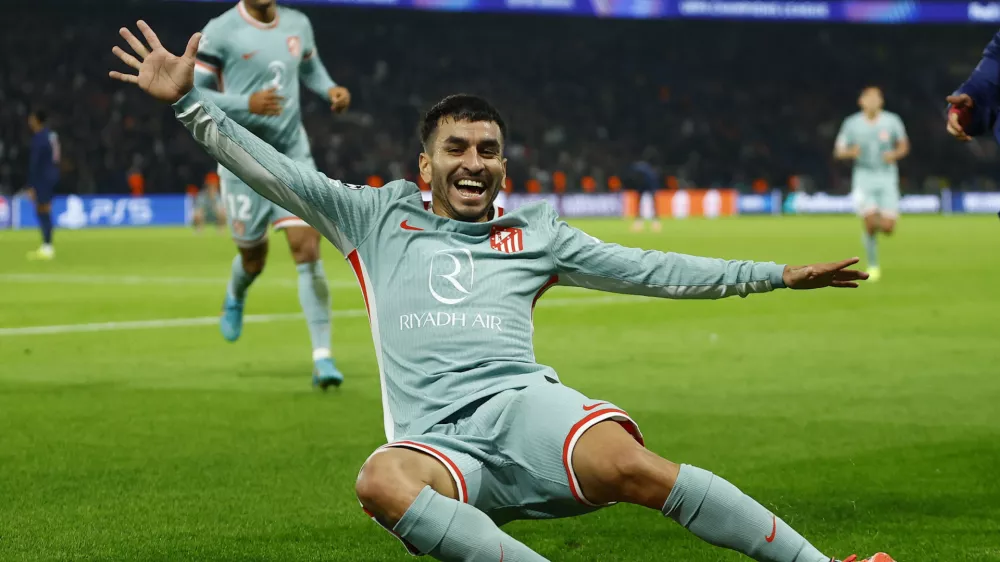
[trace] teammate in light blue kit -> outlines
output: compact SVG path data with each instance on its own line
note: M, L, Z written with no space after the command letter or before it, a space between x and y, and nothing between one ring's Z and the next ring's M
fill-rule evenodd
M910 145L903 122L897 114L883 110L884 100L881 90L876 87L867 87L862 92L858 101L861 111L851 115L844 120L835 142L835 158L842 160L853 160L852 195L858 215L863 218L863 242L866 252L868 272L872 281L877 281L881 276L878 259L876 237L879 232L891 235L898 219L900 194L897 162L909 153Z
M460 95L447 97L430 110L421 124L420 175L431 186L432 201L425 204L415 183L399 180L378 189L339 182L286 157L236 123L191 84L197 33L181 58L166 51L146 24L138 23L154 51L150 52L128 33L143 61L116 50L138 76L112 72L111 77L138 85L156 99L172 103L179 119L205 150L254 189L317 227L349 259L358 277L368 311L380 374L387 444L368 457L355 484L358 498L370 516L397 536L411 552L447 561L537 561L545 559L499 529L508 520L574 516L622 501L644 506L673 519L705 541L768 562L827 562L831 560L779 518L724 479L697 467L675 464L644 448L638 425L624 410L606 401L593 400L562 384L553 369L536 363L532 343L533 303L554 284L661 297L714 299L784 288L855 287L867 274L847 268L858 259L799 267L705 258L606 244L563 222L548 203L531 204L508 214L494 204L506 175L504 119L484 99ZM879 553L868 561L891 562L890 556Z
M276 5L275 0L241 0L235 6L209 22L204 28L196 62L196 85L232 118L285 155L302 164L315 167L302 121L299 100L299 79L314 93L329 100L333 111L340 112L349 107L349 91L333 83L319 58L310 21L302 12ZM343 377L334 364L331 352L330 299L328 285L319 255L320 235L303 220L257 194L224 166L220 166L221 187L228 223L240 253L234 259L220 323L221 331L227 340L234 341L241 336L244 304L247 291L264 266L268 250L268 225L285 232L299 275L299 297L311 335L314 366L313 383L322 389L342 383Z

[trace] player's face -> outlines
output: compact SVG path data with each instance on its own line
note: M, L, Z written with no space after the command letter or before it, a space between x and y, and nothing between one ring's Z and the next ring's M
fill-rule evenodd
M474 222L488 220L488 212L506 177L506 161L502 153L503 145L499 126L494 122L483 121L471 122L442 118L427 152L420 154L420 170L422 179L431 186L435 209L441 209L447 216L460 220Z
M28 118L28 123L29 129L33 132L37 132L41 130L41 124L34 114L30 114Z
M862 109L867 112L873 112L882 109L884 102L881 91L877 88L869 88L863 91L859 99L859 104Z

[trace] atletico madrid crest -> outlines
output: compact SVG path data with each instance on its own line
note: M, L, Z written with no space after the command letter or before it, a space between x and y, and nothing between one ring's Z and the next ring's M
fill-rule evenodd
M301 39L297 36L291 36L287 38L287 45L289 51L293 57L298 58L301 54Z
M491 248L508 254L518 252L524 250L523 235L523 230L519 228L509 227L502 227L494 226L491 232L490 239Z

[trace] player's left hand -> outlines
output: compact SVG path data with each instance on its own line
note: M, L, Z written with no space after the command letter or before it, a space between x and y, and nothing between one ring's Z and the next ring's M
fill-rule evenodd
M336 113L342 113L350 106L351 96L349 90L346 88L341 86L337 86L329 89L328 94L331 104L331 110Z
M136 24L150 46L147 48L128 28L122 27L119 32L132 48L136 56L131 55L117 46L112 49L113 53L126 64L137 71L137 74L126 74L116 71L108 72L111 78L127 83L135 84L155 99L172 104L179 100L193 88L195 59L201 34L197 32L190 38L185 51L181 56L176 56L165 49L154 32L145 22L140 20Z
M859 258L855 257L844 261L800 266L786 266L783 275L783 280L787 288L803 290L829 287L846 288L858 288L858 281L868 279L868 274L862 271L847 268L852 265L859 263Z
M882 158L885 163L890 164L895 163L899 159L897 153L894 151L887 151L882 154Z

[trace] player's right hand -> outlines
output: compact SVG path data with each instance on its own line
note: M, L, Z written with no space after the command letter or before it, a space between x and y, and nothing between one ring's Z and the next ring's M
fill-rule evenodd
M974 103L970 96L965 94L947 96L946 101L952 106L948 113L948 120L946 129L952 136L961 141L967 142L973 139L966 133L963 123L967 124L970 120Z
M171 104L177 101L193 88L195 59L201 34L197 32L190 38L184 53L179 57L171 53L164 48L153 31L145 22L140 20L136 23L149 45L149 49L125 27L120 28L120 34L132 48L138 58L115 46L111 51L126 64L139 72L135 75L112 71L108 73L110 77L120 81L137 85L154 98Z
M861 154L861 147L857 145L853 145L846 148L842 149L838 157L842 158L851 159L855 159L859 158Z
M859 258L856 257L836 262L798 266L786 266L783 275L783 281L787 288L793 289L804 290L830 287L841 288L856 288L860 285L856 282L868 279L869 273L847 268L860 262Z
M252 114L271 116L277 116L282 113L284 97L277 94L277 89L273 87L268 89L256 92L251 95L249 101L249 110Z

